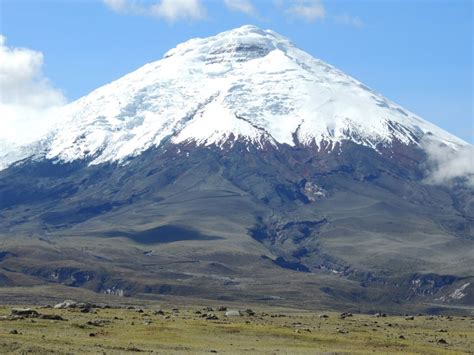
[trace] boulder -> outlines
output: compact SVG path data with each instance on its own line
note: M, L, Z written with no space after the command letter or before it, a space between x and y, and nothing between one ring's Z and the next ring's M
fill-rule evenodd
M54 308L57 309L63 309L72 308L76 308L77 304L77 302L70 300L66 300L62 302L55 305Z
M251 309L246 309L244 312L249 316L254 316L257 314Z
M225 315L226 317L241 316L241 314L239 310L227 310L225 313Z
M35 310L28 308L23 309L17 308L11 310L10 317L16 317L33 318L37 318L39 315L39 313Z
M43 314L42 314L37 318L42 319L49 320L53 320L66 321L66 319L65 319L59 315Z
M217 320L219 319L216 315L212 313L208 313L205 318L207 320Z
M348 312L344 312L340 314L340 318L344 319L348 317L352 317L353 315L353 314Z

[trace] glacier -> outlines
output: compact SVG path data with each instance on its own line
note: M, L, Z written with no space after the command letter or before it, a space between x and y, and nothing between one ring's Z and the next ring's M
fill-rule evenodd
M347 140L376 149L389 146L394 142L419 145L425 135L454 149L467 143L394 103L343 72L297 48L291 41L274 32L248 25L207 38L190 39L167 52L161 60L147 64L135 71L61 108L59 123L41 140L27 146L13 147L0 146L0 170L26 157L43 158L65 162L87 159L93 164L124 161L166 141L178 144L193 142L198 145L224 147L238 140L260 147L267 145L313 145L318 149L336 149L338 143Z

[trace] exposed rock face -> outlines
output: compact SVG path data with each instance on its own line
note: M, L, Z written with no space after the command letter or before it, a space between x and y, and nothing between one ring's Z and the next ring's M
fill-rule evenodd
M140 294L185 295L207 294L203 281L195 281L184 264L172 264L171 274L162 274L158 265L176 257L176 244L183 260L199 260L199 268L212 284L215 276L221 279L223 294L244 287L249 272L242 269L242 256L255 277L268 278L267 272L278 278L280 270L308 274L308 278L333 275L336 281L343 278L360 289L347 292L324 281L313 292L320 292L326 297L353 302L370 302L369 294L383 287L391 298L417 303L421 298L436 299L440 302L470 302L469 296L456 300L441 299L470 281L461 279L470 275L472 237L468 232L471 219L457 195L471 193L459 186L452 189L427 185L423 181L423 155L414 146L410 152L411 161L419 161L414 165L400 163L397 155L391 158L367 148L347 142L342 153L319 153L311 148L271 147L263 153L246 145L236 145L225 150L186 145L169 144L131 160L127 166L114 165L94 166L78 163L60 166L47 162L34 162L1 171L0 204L5 218L0 221L1 231L21 235L41 231L40 248L17 248L12 238L5 246L8 253L0 262L4 269L21 272L44 282L59 282L72 287L85 287L100 293L123 296ZM90 238L105 245L104 249L77 252L84 241ZM259 289L257 299L285 299L281 291L274 294ZM135 253L115 250L119 246L144 246ZM58 261L47 266L35 259L36 255ZM131 274L115 272L116 265L128 265ZM51 247L60 245L66 248L60 253ZM194 243L203 243L197 256ZM139 266L157 263L157 268ZM57 239L63 235L75 235L67 239ZM459 257L467 261L461 264L455 262ZM455 269L447 270L445 265L456 265ZM379 303L389 301L381 296ZM434 272L423 273L428 267ZM147 253L153 244L153 254ZM12 279L7 272L5 278Z

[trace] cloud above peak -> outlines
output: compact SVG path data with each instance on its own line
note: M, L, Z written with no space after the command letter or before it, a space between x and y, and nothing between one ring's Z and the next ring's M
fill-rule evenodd
M323 4L320 0L297 0L287 9L287 13L294 17L302 19L308 22L311 22L324 19L326 16L326 12L325 8Z
M270 13L275 9L282 17L288 17L294 20L301 20L308 23L311 23L328 19L331 23L359 28L363 27L363 21L358 17L351 16L344 13L340 15L328 13L323 0L276 0L263 2L259 2L252 0L215 0L211 4L218 4L226 10L232 12L238 12L248 16L262 20L266 20L265 13ZM172 23L180 21L196 21L209 19L207 7L211 2L204 0L102 0L107 7L115 12L122 14L129 15L147 16L159 19ZM256 6L259 5L260 9Z
M160 0L149 2L151 1L135 0L103 0L104 4L112 10L118 13L145 16L150 16L162 19L169 22L175 22L179 20L199 20L206 17L206 10L201 0Z
M161 0L161 1L151 6L150 10L152 15L172 22L182 19L193 19L193 20L205 18L206 13L205 9L200 0Z
M257 16L258 13L257 10L253 4L250 0L224 0L224 5L225 3L226 7L232 11L240 12L245 14L249 16Z

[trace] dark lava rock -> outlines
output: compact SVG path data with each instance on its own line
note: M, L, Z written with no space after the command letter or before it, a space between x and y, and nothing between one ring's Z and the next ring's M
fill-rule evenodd
M85 323L88 325L99 327L100 327L104 325L108 324L111 322L108 320L92 320Z
M209 313L207 314L205 319L208 320L217 320L219 319L215 314Z
M247 309L243 312L247 315L250 316L254 316L257 314L251 309Z
M41 315L37 318L41 319L58 320L67 321L67 319L65 319L59 315L55 314L39 314Z
M92 311L92 307L88 305L82 308L80 308L80 312L83 313L90 313Z
M11 316L17 316L27 318L35 318L39 317L39 313L35 310L28 308L24 309L12 309L10 315Z
M352 317L353 315L353 314L348 312L344 312L340 314L340 318L344 319L348 317Z
M441 338L437 340L437 343L440 344L447 345L448 343L445 339Z
M141 352L142 350L134 346L128 346L126 349L126 351L133 352Z
M59 315L43 314L42 314L38 317L39 319L52 320L67 321L67 319L65 319Z

